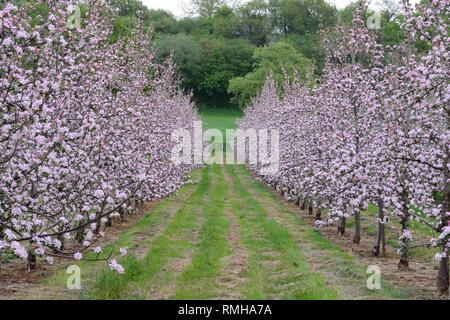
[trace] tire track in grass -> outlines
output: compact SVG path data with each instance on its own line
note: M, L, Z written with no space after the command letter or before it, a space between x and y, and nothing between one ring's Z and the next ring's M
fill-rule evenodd
M251 195L259 199L261 203L266 209L270 217L285 227L293 237L296 244L306 259L311 268L315 270L323 276L325 283L338 291L341 299L378 299L382 298L389 299L407 298L407 293L402 290L395 289L386 283L383 283L381 290L368 290L366 284L367 276L365 271L368 265L359 261L355 261L354 258L347 253L342 251L338 246L328 240L317 230L304 223L295 211L288 208L282 198L276 195L272 192L262 183L258 181L243 167L239 168L242 181Z
M246 186L242 185L242 167L226 166L227 173L231 178L235 190L232 197L232 207L240 226L242 240L249 253L248 263L243 274L246 279L245 283L239 288L242 298L247 299L332 299L337 298L337 292L330 288L326 287L322 278L319 274L311 271L289 232L280 224L268 216L264 207L260 202L258 198L251 195Z
M149 242L149 249L146 255L142 259L138 259L135 255L131 255L124 258L119 262L124 265L126 272L122 276L110 270L105 270L100 274L94 287L89 294L86 296L91 299L142 299L147 298L151 299L158 298L164 298L158 296L160 292L150 292L149 287L153 281L158 282L163 287L169 284L163 280L169 280L173 278L170 274L174 270L169 270L165 268L170 258L184 256L189 250L195 246L194 242L195 230L200 220L201 212L197 208L202 208L203 198L204 195L210 187L209 167L202 168L200 182L195 190L190 196L178 209L173 217L167 224L163 232L157 238L152 238ZM165 277L155 280L155 276L162 271L167 273ZM179 239L174 238L180 235L185 235L187 240Z
M207 167L202 171L207 173L202 178L202 183L206 181L205 187L199 192L198 196L187 203L183 207L185 218L190 219L190 221L183 219L168 228L168 233L165 235L168 241L167 253L167 259L158 272L144 282L140 289L141 294L139 295L147 299L172 299L176 292L178 279L192 262L193 256L197 249L200 239L200 233L205 221L205 205L208 201L211 195L211 190L215 190L217 182L215 176L211 174L211 168Z
M224 213L225 207L225 198L227 191L227 186L224 179L223 166L215 165L211 167L213 176L216 182L215 187L210 190L209 196L202 205L205 215L205 221L201 230L200 237L200 241L194 254L191 263L184 272L177 280L177 289L174 298L179 299L211 299L215 298L220 290L218 279L223 263L222 258L230 253L230 248L225 238L229 225Z
M235 300L240 298L239 286L240 288L245 281L243 274L248 261L248 253L241 240L240 234L241 232L239 222L237 221L236 214L232 211L231 200L235 195L233 183L226 169L224 177L228 188L226 195L226 205L224 213L228 223L229 227L225 236L230 249L230 254L226 256L222 259L224 265L223 266L218 279L218 283L220 287L220 291L216 299Z
M192 194L198 186L194 184L189 184L184 186L173 195L159 202L140 217L138 221L120 233L116 241L104 248L105 257L115 245L116 251L120 247L127 247L130 255L143 258L152 240L156 238L164 231L167 224L173 217L179 208ZM79 298L83 299L92 296L92 291L98 284L98 279L105 270L105 266L104 262L82 262L77 264L81 268L82 280L82 287L81 291L67 289L66 281L68 276L65 268L61 268L48 278L45 279L27 292L25 296L18 298L33 299L75 299ZM199 173L194 171L193 176Z

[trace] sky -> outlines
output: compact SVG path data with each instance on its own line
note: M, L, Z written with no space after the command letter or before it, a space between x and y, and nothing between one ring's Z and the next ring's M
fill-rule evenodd
M189 0L141 0L147 7L155 9L164 9L172 12L177 16L183 16L184 14L185 8L188 8ZM327 0L329 3L334 4L339 8L343 8L353 0ZM377 3L379 0L372 0L373 3ZM418 2L418 0L414 0L411 2ZM245 0L240 1L245 2Z

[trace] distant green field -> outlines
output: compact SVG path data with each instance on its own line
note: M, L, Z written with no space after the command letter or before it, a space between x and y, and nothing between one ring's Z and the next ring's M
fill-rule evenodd
M204 109L199 112L203 118L204 129L217 129L221 130L225 134L225 129L232 129L236 128L236 120L240 118L243 114L240 110L232 109Z

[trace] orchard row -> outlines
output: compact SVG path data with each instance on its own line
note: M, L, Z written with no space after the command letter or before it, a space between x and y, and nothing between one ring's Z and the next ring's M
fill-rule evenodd
M286 80L283 85L277 85L273 79L269 78L260 94L246 111L244 119L240 123L240 128L271 128L280 130L280 170L272 175L260 175L263 180L290 199L316 210L317 225L337 224L338 232L345 233L346 219L355 218L354 243L359 243L361 236L361 216L371 203L378 206L377 235L373 251L374 256L382 255L385 248L385 230L387 221L399 221L401 226L399 268L408 268L412 236L409 225L412 219L419 221L436 235L425 245L439 250L435 257L439 265L437 283L439 293L447 294L449 287L450 221L449 151L450 137L450 45L448 20L450 4L447 0L434 0L413 10L408 0L402 0L405 17L403 28L407 36L400 46L388 48L381 46L378 32L365 28L362 17L367 5L362 0L351 29L335 29L324 38L327 60L324 75L314 89L304 87L297 81ZM425 43L429 50L420 56L415 50L416 40ZM257 175L264 166L249 166Z
M131 37L112 43L111 38L115 13L100 1L90 1L85 5L82 18L79 8L71 5L71 1L49 1L46 7L49 11L38 15L29 13L39 11L26 5L19 8L7 3L0 12L0 255L13 254L27 261L29 270L35 269L37 256L53 264L55 256L79 260L103 256L116 271L123 272L123 268L113 259L116 252L105 253L101 245L106 226L110 226L113 219L119 220L124 214L136 211L143 202L168 196L179 188L192 167L188 165L174 165L170 160L173 144L169 134L176 129L193 130L194 122L199 119L189 95L185 95L179 88L173 64L169 61L163 65L152 64L154 55L152 43L139 26Z

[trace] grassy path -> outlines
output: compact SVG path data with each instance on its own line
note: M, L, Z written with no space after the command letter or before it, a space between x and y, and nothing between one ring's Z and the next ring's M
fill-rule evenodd
M344 299L406 298L407 294L383 284L382 290L371 291L366 288L366 265L341 250L318 232L303 222L296 212L260 183L242 166L226 165L214 165L205 167L196 173L199 183L183 187L176 195L160 203L133 226L119 236L117 246L127 246L131 254L120 261L126 269L125 275L119 275L97 264L82 264L83 290L74 292L64 289L66 274L62 271L56 274L42 285L48 293L33 292L27 297L36 298L123 299ZM205 114L205 127L232 128L236 115L223 112L217 116L213 113Z
M144 257L132 256L123 260L127 273L124 277L104 269L82 298L105 299L327 299L350 298L368 299L381 298L404 298L406 293L391 289L386 283L380 291L369 291L366 287L365 265L361 265L352 257L324 238L321 234L302 222L300 218L273 194L251 176L243 166L223 166L215 165L202 168L200 182L170 219L160 220L165 226L159 235L148 241L148 251Z

